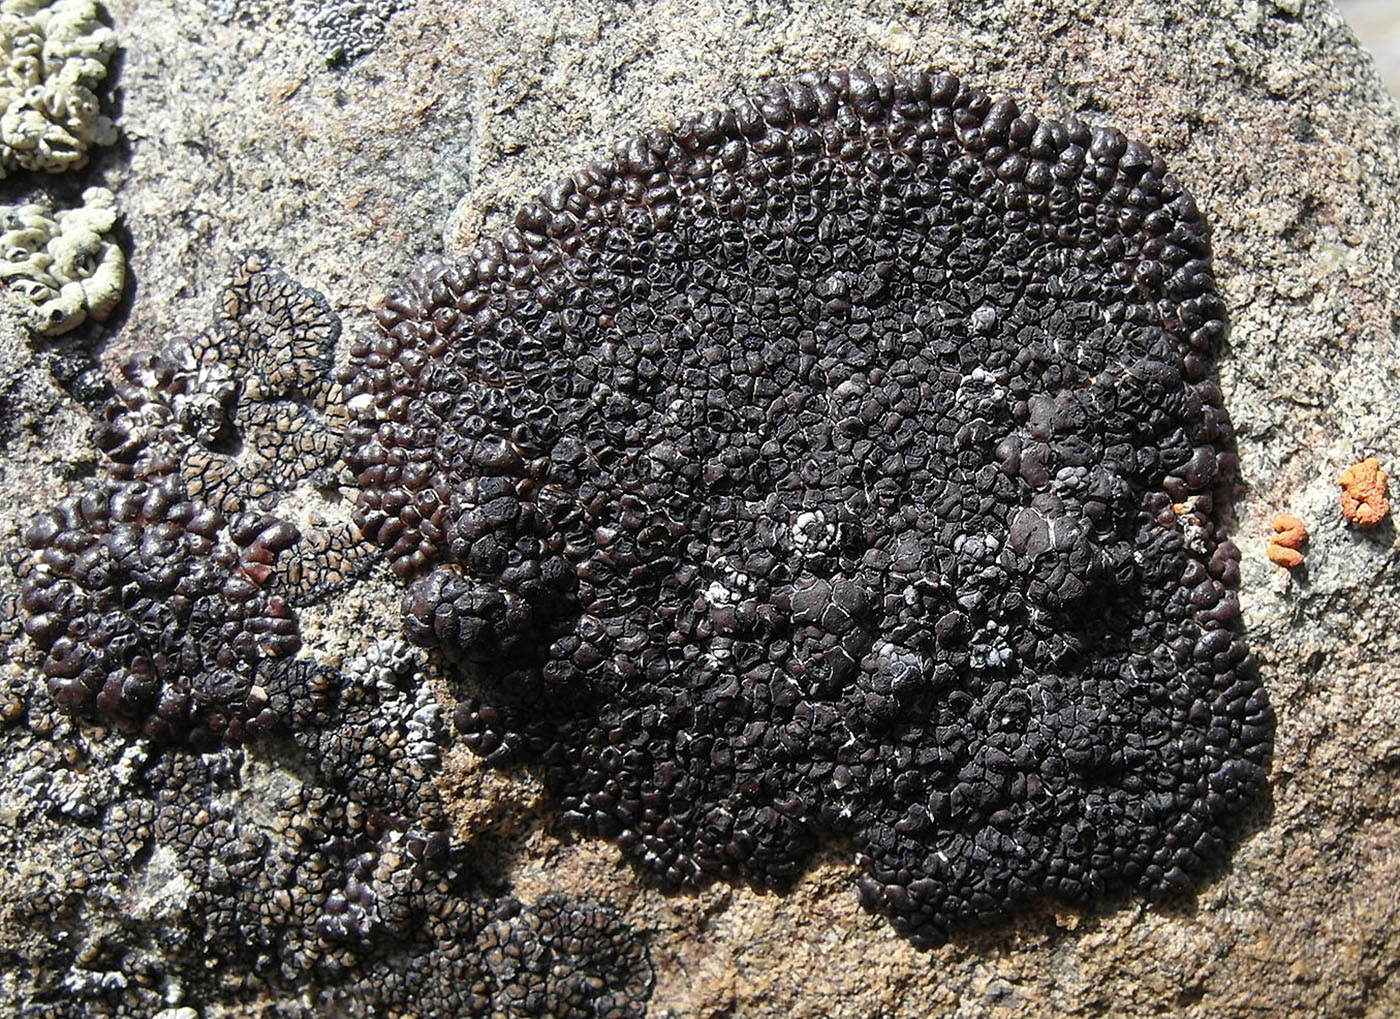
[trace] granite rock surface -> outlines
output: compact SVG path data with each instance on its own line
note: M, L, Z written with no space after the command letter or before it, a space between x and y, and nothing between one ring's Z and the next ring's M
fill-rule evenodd
M323 292L349 334L363 329L386 288L419 265L455 255L503 227L535 190L638 130L813 67L943 68L1038 115L1115 125L1161 154L1212 224L1216 277L1232 326L1216 369L1240 447L1233 537L1243 551L1241 606L1277 719L1269 794L1225 868L1196 895L1153 905L1127 897L1084 910L1050 905L928 951L915 949L855 901L851 847L829 846L784 896L727 883L671 895L647 887L608 842L575 839L557 820L533 767L489 771L462 745L446 747L436 787L455 839L473 846L494 885L529 904L557 891L603 903L647 943L655 973L649 1016L1184 1016L1391 1015L1400 1005L1400 694L1393 664L1400 651L1400 549L1392 522L1362 533L1343 525L1336 476L1363 456L1400 464L1400 111L1329 0L903 2L407 5L388 16L378 47L343 66L327 67L324 42L299 28L285 8L123 0L106 7L122 48L107 101L123 137L61 188L110 187L118 197L132 284L112 320L32 347L17 316L0 319L0 545L17 548L24 525L97 468L88 407L101 381L89 354L111 372L127 357L203 331L231 259L248 248L266 249L296 279ZM399 595L387 578L374 576L300 618L305 649L335 664L362 651L366 636L397 633ZM68 880L79 863L25 830L0 836L0 901ZM24 743L23 688L38 659L0 610L0 760ZM1311 532L1304 566L1286 575L1264 556L1273 516L1299 515ZM26 960L57 930L0 915L0 954ZM170 888L153 875L126 890L153 916ZM24 817L24 788L0 779L0 817ZM7 962L0 980L6 1002L27 975ZM201 1016L228 1014L211 1001L170 1001ZM62 919L65 936L82 938L81 919ZM264 1004L291 1009L302 995Z

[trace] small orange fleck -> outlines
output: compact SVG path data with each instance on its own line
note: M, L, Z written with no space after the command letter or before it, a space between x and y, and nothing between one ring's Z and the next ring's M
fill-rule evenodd
M1275 534L1270 538L1266 553L1271 561L1288 569L1292 569L1300 565L1304 558L1300 550L1308 537L1306 526L1300 518L1290 514L1280 514L1274 518L1272 524Z
M1380 466L1376 458L1370 457L1344 470L1337 480L1342 488L1340 499L1343 516L1353 525L1363 528L1370 528L1381 522L1391 512L1388 496L1388 475Z

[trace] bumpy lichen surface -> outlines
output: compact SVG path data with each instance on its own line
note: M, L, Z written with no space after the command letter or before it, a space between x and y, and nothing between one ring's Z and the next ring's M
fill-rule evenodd
M1040 120L942 74L893 78L821 72L620 144L614 156L548 188L467 261L417 274L383 306L377 331L356 343L345 382L354 419L345 446L362 488L356 518L407 585L403 618L411 638L473 668L481 689L456 716L471 746L491 760L542 761L568 823L611 840L670 888L727 876L780 887L796 874L824 831L848 832L857 845L862 899L922 944L1045 895L1080 904L1117 889L1183 890L1222 854L1232 820L1262 787L1273 718L1238 629L1237 550L1219 533L1219 490L1233 471L1232 434L1209 366L1225 323L1211 274L1207 229L1191 198L1149 150L1112 129Z
M1375 457L1369 457L1348 467L1339 475L1338 482L1341 487L1340 502L1343 516L1350 524L1364 529L1374 527L1389 515L1388 476Z
M389 19L404 6L403 0L294 0L292 7L299 20L310 32L327 63L332 66L348 64L373 51L383 39Z
M123 366L95 433L108 477L34 520L24 535L32 556L22 561L21 605L24 628L41 650L48 690L62 709L95 717L164 741L205 747L234 742L287 721L287 710L273 693L287 683L287 659L301 647L295 606L325 599L374 562L344 523L310 521L304 529L270 512L302 482L329 487L338 477L339 449L329 401L335 389L329 366L341 327L322 296L288 279L259 251L237 258L211 333L173 341L159 353L134 356Z
M347 524L293 526L289 514L341 480L332 361L340 324L323 297L289 279L260 251L237 258L212 331L126 362L95 428L103 475L34 520L24 534L29 550L9 557L18 574L17 600L0 577L0 663L37 663L38 669L0 668L0 727L8 769L0 769L0 791L11 821L0 828L0 974L20 1017L251 1014L639 1019L653 983L644 940L606 907L558 894L524 904L483 874L477 847L455 834L437 788L452 713L425 672L425 654L399 640L376 641L334 666L303 645L296 608L340 592L379 557ZM9 645L19 621L39 651Z
M116 49L116 34L100 21L95 0L0 0L0 59L6 64L0 79L0 178L18 169L57 172L86 166L90 147L114 143L117 135L112 121L101 113L96 90L107 75L107 65Z
M277 555L296 542L297 531L284 521L254 513L229 522L209 506L189 499L177 485L135 483L104 485L67 500L29 525L24 538L36 555L25 576L21 598L25 630L45 653L43 667L52 697L65 711L91 712L156 738L205 746L240 737L246 724L256 725L267 704L263 663L293 655L300 645L295 615L283 599L265 589Z
M124 479L176 478L190 496L227 513L274 509L299 486L334 490L343 478L339 439L345 412L330 368L341 325L322 295L293 281L262 251L248 251L236 257L217 310L214 329L195 337L175 339L158 353L133 356L123 366L94 436L110 473ZM275 563L292 604L322 601L368 569L376 559L354 535L348 522L323 519L307 520L295 553Z
M48 937L19 957L0 951L21 982L20 1017L152 1016L171 1004L244 1016L275 995L278 1015L468 1016L636 1019L644 1013L653 975L642 942L606 908L554 894L530 906L481 884L469 848L453 840L433 781L450 728L444 708L422 680L416 655L400 644L377 643L338 670L299 659L285 733L203 755L164 751L144 740L100 738L33 704L18 731L7 734L23 767L15 796L32 890L0 907L10 932L81 923L81 937ZM62 879L46 872L41 847L70 861ZM13 853L12 826L0 835L0 847Z
M46 205L35 203L0 208L0 283L22 300L26 325L36 333L55 336L72 330L90 318L104 321L120 300L125 283L125 258L118 244L109 237L118 217L113 194L108 189L93 187L83 192L84 205L56 212Z
M279 0L203 0L215 16L221 21L260 24L284 22L298 33L307 32L327 67L344 67L365 56L380 46L386 37L389 19L406 5L404 0L291 0L290 4Z

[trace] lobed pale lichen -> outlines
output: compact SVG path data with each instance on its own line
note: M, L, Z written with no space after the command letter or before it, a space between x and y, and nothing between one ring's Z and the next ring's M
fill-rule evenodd
M83 206L56 212L46 204L32 203L16 206L0 206L0 283L21 301L26 325L35 333L52 336L66 333L89 319L106 320L121 298L125 284L125 258L118 244L109 237L118 217L114 195L105 188L93 187L83 191Z
M112 144L118 136L113 122L101 112L96 90L107 75L107 66L116 48L116 34L101 22L95 0L3 0L0 4L0 58L6 65L0 80L0 178L19 169L56 173L85 166L91 146Z

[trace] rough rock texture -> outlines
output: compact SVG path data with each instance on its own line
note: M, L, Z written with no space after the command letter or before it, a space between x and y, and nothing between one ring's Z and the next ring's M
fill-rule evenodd
M547 909L551 891L608 903L634 931L651 931L652 1016L1003 1015L1387 1015L1399 1010L1400 704L1391 666L1400 650L1400 590L1393 525L1360 533L1341 524L1336 475L1371 453L1388 469L1398 463L1400 117L1330 3L1314 0L1209 2L831 3L734 9L677 3L593 8L514 4L407 7L389 20L381 46L343 70L328 70L316 41L299 29L208 18L206 5L141 1L109 8L124 45L119 117L127 150L99 152L85 182L114 188L122 206L135 291L107 332L85 335L109 365L201 329L233 253L268 247L295 279L314 281L353 333L376 297L413 267L503 228L522 200L618 138L811 66L942 67L1039 115L1114 124L1151 145L1193 194L1213 229L1216 276L1232 325L1217 373L1239 440L1241 492L1235 503L1244 622L1277 715L1270 800L1223 872L1194 897L1151 906L1131 897L1089 910L1042 907L1005 926L966 929L936 950L918 951L854 901L850 847L829 848L782 897L726 883L676 897L645 888L609 843L573 840L542 798L538 773L485 771L464 747L446 748L439 790L455 836L478 845L484 866L522 902ZM86 438L90 417L52 382L80 374L68 349L31 354L11 323L0 338L1 538L17 547L20 528L97 465ZM349 634L397 632L397 591L372 579L326 608L301 613L304 654L344 654ZM6 846L0 888L7 904L73 872L61 809L53 822ZM1287 510L1308 525L1307 561L1285 582L1263 553L1273 516ZM9 643L1 713L11 734L31 731L20 689L39 661L24 645ZM22 924L3 923L4 981L17 979L10 959L44 957L49 913L37 908ZM154 857L130 900L154 916L179 888L180 868ZM7 817L27 816L34 799L6 769L0 796ZM86 765L61 760L51 771L81 776ZM0 634L15 634L13 619L0 609Z

